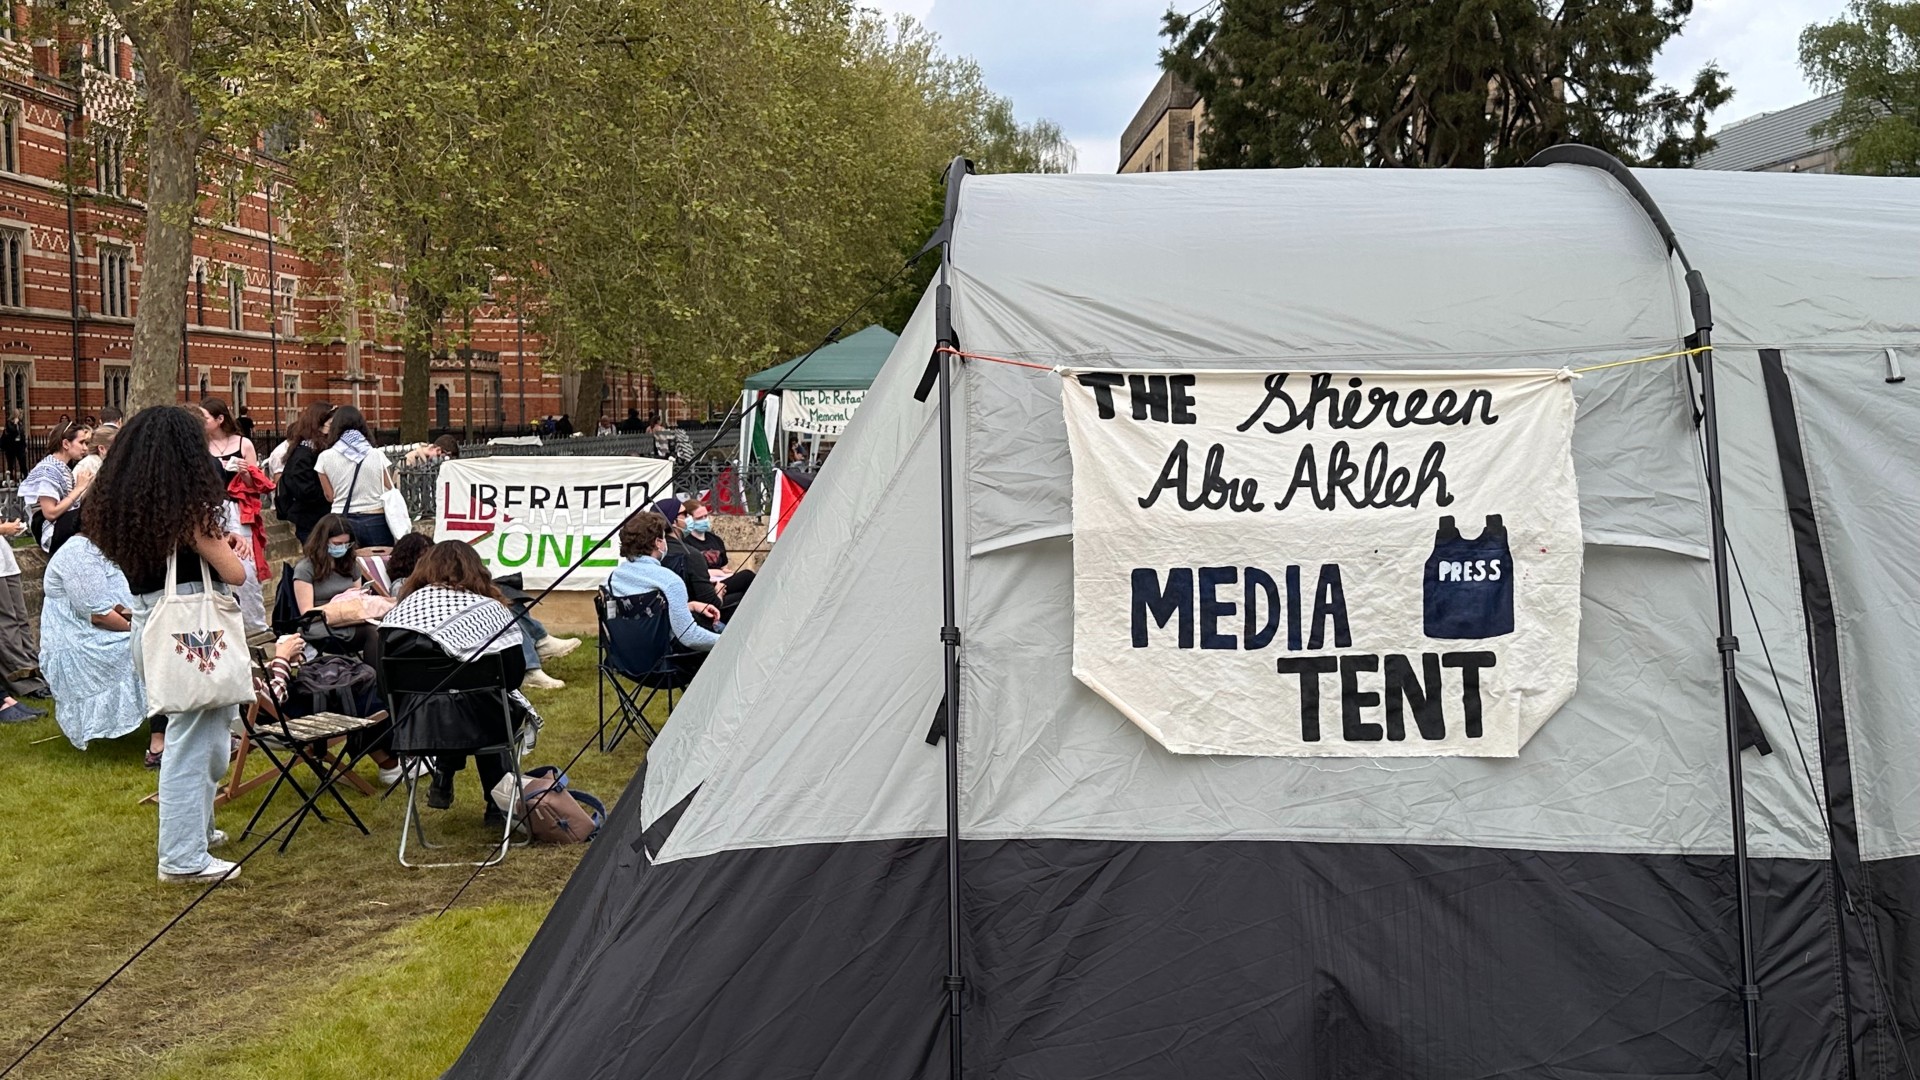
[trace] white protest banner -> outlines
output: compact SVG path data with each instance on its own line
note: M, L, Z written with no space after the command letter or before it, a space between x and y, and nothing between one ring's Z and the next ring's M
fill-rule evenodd
M449 460L441 464L436 481L435 541L454 539L471 542L495 577L520 573L528 590L549 586L573 563L585 561L561 586L565 589L595 589L607 581L619 560L618 536L596 551L593 544L616 528L632 509L649 505L671 494L672 464L664 460L639 457L583 456L498 456Z
M825 389L821 390L790 390L784 392L787 402L787 413L784 426L789 432L839 438L866 394L864 389Z
M1569 376L1549 371L1369 372L1064 370L1063 401L1073 463L1075 676L1176 753L1287 756L1514 756L1576 686L1582 541L1571 448L1574 408Z

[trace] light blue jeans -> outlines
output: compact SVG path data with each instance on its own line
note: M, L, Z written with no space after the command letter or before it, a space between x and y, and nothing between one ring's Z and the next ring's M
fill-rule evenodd
M238 705L169 715L158 783L158 869L163 873L193 874L205 870L212 858L207 847L214 828L214 801L220 780L227 774L230 760L230 733L239 716ZM137 645L151 608L161 599L161 591L133 597L132 638ZM203 592L199 583L180 583L181 593Z

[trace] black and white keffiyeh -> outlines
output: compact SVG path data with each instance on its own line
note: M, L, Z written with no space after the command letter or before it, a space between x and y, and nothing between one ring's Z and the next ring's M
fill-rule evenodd
M424 633L450 655L468 661L479 655L494 653L521 646L521 633L510 610L501 602L488 597L437 586L428 586L408 592L382 620L382 625Z

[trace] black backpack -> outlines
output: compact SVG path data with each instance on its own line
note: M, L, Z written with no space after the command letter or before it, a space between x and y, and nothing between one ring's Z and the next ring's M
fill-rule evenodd
M355 657L335 654L324 654L301 665L290 685L283 712L289 718L321 712L329 712L358 717L371 716L380 709L377 674L372 667Z

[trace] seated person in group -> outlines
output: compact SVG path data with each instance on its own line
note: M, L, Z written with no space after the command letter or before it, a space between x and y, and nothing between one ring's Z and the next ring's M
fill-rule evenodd
M693 652L697 655L676 661L690 674L698 669L699 662L719 639L718 634L699 625L694 618L698 614L717 621L720 612L712 605L689 600L686 584L680 576L662 566L660 559L666 552L669 527L665 518L656 513L644 512L635 515L620 531L621 563L613 570L608 588L614 597L633 597L656 591L665 596L677 653Z
M46 567L41 618L40 666L56 700L56 720L72 744L83 751L91 740L115 738L137 729L148 719L143 685L133 666L130 616L133 599L125 575L80 532L51 557ZM164 742L164 726L154 725L147 755L156 768Z
M285 706L294 694L294 687L307 647L300 635L286 635L279 639L262 675L256 673L254 681L256 693L263 694L277 706ZM364 749L367 757L374 761L381 785L390 786L405 778L407 765L384 746L391 729L391 720L349 735L347 745L350 753L358 754ZM376 695L369 695L373 700L362 702L355 715L373 715L381 709ZM411 765L416 775L425 775L425 762L416 761Z
M426 535L412 531L397 540L387 555L387 574L392 594L397 596L401 593L405 581L412 572L419 558L434 544Z
M369 585L363 574L349 523L341 514L328 514L320 519L309 533L304 545L301 559L294 564L292 588L296 605L301 615L318 610L326 614L329 627L343 628L343 634L350 634L352 651L363 654L373 642L373 632L365 617L383 612L349 612L327 607L350 590L359 589L375 596L385 595L377 585Z
M662 565L679 574L686 585L690 602L720 609L722 602L721 589L708 570L704 556L685 541L685 530L688 517L681 500L670 498L657 502L654 509L669 523L666 554L661 558ZM712 630L715 622L696 612L695 619L703 626Z
M725 618L730 618L754 579L753 570L739 570L727 574L729 554L723 539L712 531L711 510L702 499L692 499L683 505L682 539L689 549L701 556L720 596L719 606Z
M522 656L523 637L514 617L479 556L464 542L452 540L434 544L410 567L398 604L383 618L385 628L413 631L426 637L449 656L464 661L511 650L516 659ZM452 806L454 774L466 765L465 754L437 758L427 804L439 810ZM486 796L508 770L505 754L478 754L476 766L486 806L487 823L504 825L504 815ZM518 690L522 665L508 662L506 669L512 692L510 696L518 726L530 723L537 730L541 720Z
M522 648L527 670L521 689L564 689L567 684L545 672L543 666L544 660L565 656L580 645L580 638L553 637L540 622L514 606L508 597L522 632ZM418 559L433 543L424 535L412 533L399 539L387 557L387 573L394 595L400 594L402 583L412 571Z
M314 526L303 547L303 556L294 566L294 595L300 611L304 613L322 608L341 594L353 588L366 588L350 526L342 515L328 514Z

